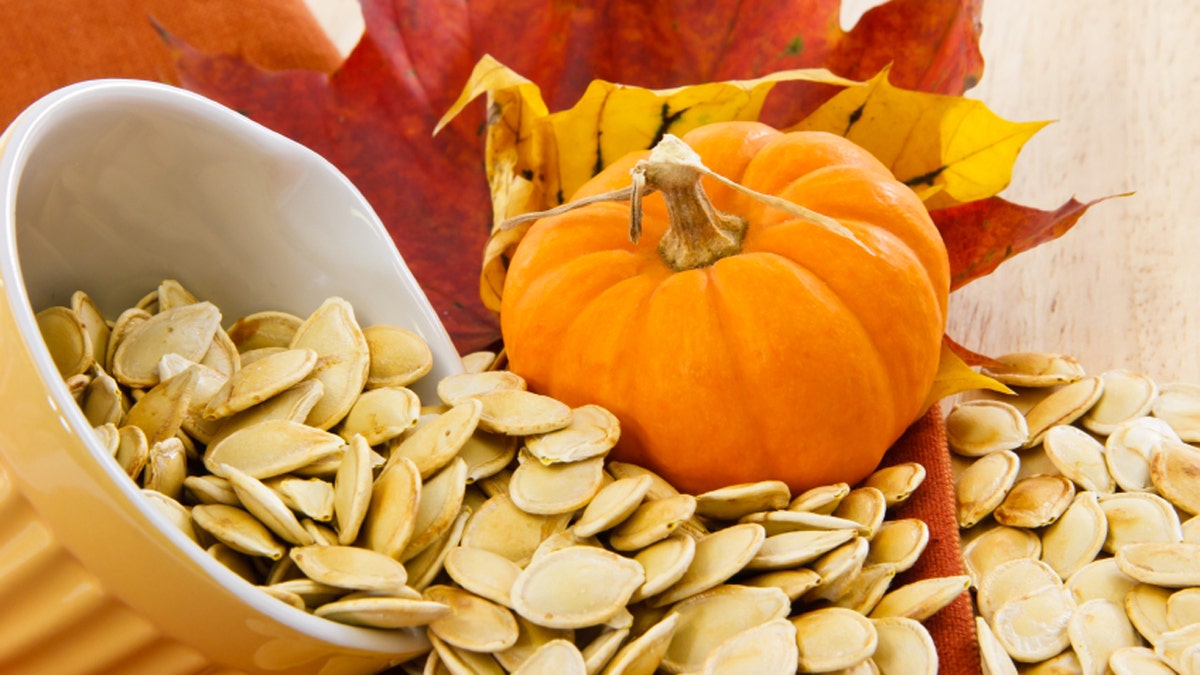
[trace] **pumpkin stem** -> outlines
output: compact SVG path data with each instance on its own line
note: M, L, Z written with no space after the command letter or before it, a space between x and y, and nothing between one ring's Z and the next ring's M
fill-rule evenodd
M748 224L742 218L716 210L701 185L701 177L707 177L770 206L827 229L854 242L870 254L875 255L852 231L834 219L790 201L746 187L707 168L693 149L676 136L668 134L652 149L649 157L638 162L631 171L633 182L630 187L598 194L543 211L527 213L507 219L499 225L499 230L507 230L527 222L564 213L592 203L629 200L631 205L629 237L636 244L642 233L642 197L655 191L663 192L670 222L668 229L659 243L659 251L665 262L676 271L704 267L739 251Z

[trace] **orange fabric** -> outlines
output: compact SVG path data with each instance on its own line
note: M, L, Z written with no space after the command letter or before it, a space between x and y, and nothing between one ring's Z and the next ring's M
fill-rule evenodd
M170 52L155 28L155 22L167 32L203 51L243 55L246 59L268 69L306 68L332 73L343 59L301 0L124 0L115 3L91 0L7 0L0 3L0 105L0 128L5 127L20 111L46 93L75 82L102 77L124 77L176 83Z
M926 480L907 502L889 511L888 518L916 517L925 521L930 531L930 542L915 566L894 579L891 589L921 579L965 574L956 519L953 478L942 411L935 405L922 419L915 423L889 451L881 465L886 466L912 461L921 463L926 469ZM968 591L924 622L938 648L940 672L968 675L981 673L980 657L974 623L973 599Z

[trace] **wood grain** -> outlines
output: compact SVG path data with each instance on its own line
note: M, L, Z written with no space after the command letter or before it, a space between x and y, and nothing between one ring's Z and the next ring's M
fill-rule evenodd
M1200 381L1200 212L1191 200L1200 196L1200 47L1194 37L1200 29L1200 5L1188 0L1157 0L1149 5L1111 0L1090 1L1083 12L1077 4L1027 0L992 0L984 5L982 44L986 67L980 85L970 93L1002 116L1015 120L1057 119L1033 138L1019 158L1005 198L1042 208L1055 207L1074 194L1083 200L1131 191L1135 194L1095 206L1066 236L1003 264L994 275L966 286L952 296L949 333L967 346L992 354L1025 349L1058 351L1076 355L1092 373L1124 366L1147 373L1161 381Z
M1066 236L1006 262L993 275L972 283L952 295L948 333L970 349L993 355L1020 350L1056 351L1076 355L1091 373L1122 367L1146 372L1160 381L1200 381L1200 209L1191 201L1200 197L1200 42L1200 4L1187 0L1154 0L1149 3L1095 0L1084 4L1041 0L985 0L982 19L985 71L979 85L967 94L1013 121L1056 120L1030 140L1015 164L1013 183L1001 195L1029 207L1055 208L1074 195L1083 201L1133 191L1134 195L1097 204ZM844 0L844 25L881 0Z

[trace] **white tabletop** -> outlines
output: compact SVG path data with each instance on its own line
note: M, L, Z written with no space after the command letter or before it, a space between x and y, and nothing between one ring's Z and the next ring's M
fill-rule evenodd
M1090 373L1122 367L1147 373L1160 381L1200 382L1200 40L1200 4L1189 0L1124 1L985 0L982 20L985 73L979 85L968 94L985 102L995 112L1012 121L1056 119L1029 142L1015 166L1013 183L1001 196L1025 205L1054 209L1074 195L1083 201L1133 190L1135 195L1095 205L1067 235L1002 264L992 276L973 282L952 295L948 334L966 346L993 355L1016 350L1056 351L1076 355Z

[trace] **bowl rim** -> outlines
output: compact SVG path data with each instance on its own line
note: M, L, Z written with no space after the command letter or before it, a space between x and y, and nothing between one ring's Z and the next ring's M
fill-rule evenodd
M387 233L372 206L343 173L314 151L206 97L175 86L144 80L105 78L74 83L45 95L18 115L0 138L0 179L5 187L0 199L5 205L4 239L0 241L0 297L7 303L23 344L9 347L23 349L41 376L54 405L70 424L72 434L125 498L122 507L151 534L167 539L195 571L215 579L221 588L263 618L322 643L385 656L413 652L414 639L424 640L424 635L412 630L387 631L338 623L302 611L274 599L206 553L140 495L141 488L111 461L103 461L106 455L96 434L82 433L92 427L69 392L41 338L23 276L16 239L15 208L22 171L45 134L52 131L59 116L79 106L116 98L124 103L147 102L161 110L169 110L203 124L219 126L223 132L251 140L279 156L300 157L324 167L361 201L370 225ZM424 301L425 320L440 330L447 343L450 338L414 278L410 281ZM398 268L412 278L407 263Z

